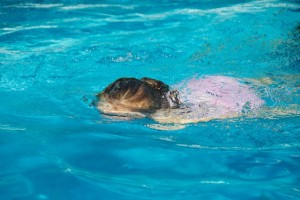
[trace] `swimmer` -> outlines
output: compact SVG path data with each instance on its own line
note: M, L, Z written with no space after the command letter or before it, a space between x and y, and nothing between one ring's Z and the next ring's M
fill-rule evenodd
M207 76L199 79L192 79L177 87L183 89L171 89L170 86L161 81L149 78L135 79L137 78L120 78L105 88L102 92L97 95L98 100L97 107L101 112L107 115L130 117L149 117L160 123L184 124L208 121L215 119L220 119L237 117L243 115L243 113L256 110L264 104L264 101L256 95L252 89L233 78L222 76Z

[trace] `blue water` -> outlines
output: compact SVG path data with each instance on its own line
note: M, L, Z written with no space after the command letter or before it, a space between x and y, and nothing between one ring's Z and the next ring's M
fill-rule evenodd
M246 0L152 1L110 0L98 2L90 0L39 0L33 1L1 0L0 8L0 199L28 200L35 199L107 199L111 200L152 199L215 199L219 200L240 199L254 200L300 199L300 117L299 112L300 94L300 3L296 0ZM162 80L171 85L193 77L202 75L222 75L245 79L249 78L259 80L273 79L270 84L249 84L266 102L267 107L295 111L279 115L266 113L257 117L243 117L188 125L185 129L174 131L162 131L151 129L147 125L156 123L148 118L128 121L105 118L91 105L97 92L119 77L150 77Z

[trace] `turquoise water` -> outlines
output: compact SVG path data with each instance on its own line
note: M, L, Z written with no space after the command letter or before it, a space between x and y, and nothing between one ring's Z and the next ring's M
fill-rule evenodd
M148 1L112 0L97 2L87 0L29 1L2 0L0 6L0 200L47 199L192 199L252 199L300 199L300 193L300 117L299 113L300 93L300 3L296 1L265 0L243 1L233 0L219 1L215 0L189 1ZM278 115L266 113L255 118L243 117L188 125L185 129L174 131L162 131L150 129L147 125L156 123L149 119L123 121L104 117L91 105L97 92L119 77L153 77L172 85L192 77L203 75L220 75L258 80L258 84L249 83L269 108L279 108Z

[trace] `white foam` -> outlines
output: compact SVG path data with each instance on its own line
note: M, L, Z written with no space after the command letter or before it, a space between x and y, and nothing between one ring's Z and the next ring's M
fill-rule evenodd
M21 51L12 50L5 48L1 47L3 48L0 48L0 54L4 54L13 55L21 53L19 52Z
M73 46L78 45L78 44L80 41L75 39L65 38L61 39L63 40L43 40L42 42L48 43L52 43L53 44L43 45L42 45L38 47L31 48L32 51L44 53L47 52L65 52L66 50L67 49Z
M135 8L136 6L133 5L129 6L114 4L84 4L66 5L60 3L58 4L50 4L32 3L21 3L23 4L18 4L5 6L5 7L10 8L32 8L43 9L54 8L58 8L62 10L77 10L93 8L114 8L112 7L123 9L131 10Z
M228 182L222 181L201 181L202 184L230 184Z
M174 142L175 142L172 138L164 137L159 137L161 138L157 138L163 141Z
M23 131L27 129L25 128L11 127L12 126L0 124L0 130L4 130L15 131Z
M175 144L178 146L192 148L201 149L216 150L252 150L251 148L243 147L213 147L205 146L194 144Z
M114 7L123 9L127 9L130 10L135 8L135 6L128 6L113 4L76 4L78 5L64 6L60 7L61 10L78 10L82 9L97 8L105 8Z
M25 30L40 29L49 29L56 28L59 26L53 25L41 25L37 26L27 26L29 27L24 26L10 27L0 29L1 30L6 32L2 33L3 35L12 33Z
M52 8L63 6L63 4L47 4L31 3L27 3L23 4L19 4L6 6L7 7L22 8L39 8L43 9Z
M188 15L201 16L212 15L214 14L218 16L229 18L241 13L253 13L262 12L266 10L266 9L275 8L280 8L299 9L300 5L289 3L278 3L277 1L273 0L259 0L253 2L234 5L226 7L207 9L198 9L192 8L176 9L172 11L162 12L163 13L147 14L138 13L136 14L130 14L131 16L135 16L141 18L151 20L159 20L175 15Z

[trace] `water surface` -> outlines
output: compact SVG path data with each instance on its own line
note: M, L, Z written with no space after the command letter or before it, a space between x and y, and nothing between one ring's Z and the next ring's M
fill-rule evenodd
M299 20L300 3L295 0L267 0L241 1L235 0L219 1L215 0L189 1L117 1L111 0L98 3L88 0L40 1L20 1L10 0L0 2L0 180L0 199L173 199L300 199L300 163L299 144L300 139L299 110L300 36ZM170 85L176 84L189 78L204 75L221 75L244 79L248 78L259 80L258 84L248 83L270 108L296 111L277 116L269 114L254 118L244 117L191 124L184 129L175 131L162 131L150 129L147 125L156 123L149 119L126 121L105 118L91 105L95 94L117 78L126 76L140 78L146 76L162 80Z

